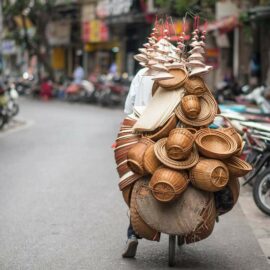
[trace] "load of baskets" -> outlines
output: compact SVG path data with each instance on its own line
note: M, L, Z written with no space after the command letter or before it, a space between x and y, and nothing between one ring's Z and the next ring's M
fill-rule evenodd
M211 70L211 67L205 65L203 59L205 33L196 29L192 34L191 49L186 56L185 52L184 32L179 38L178 47L173 46L169 41L165 32L160 40L158 31L155 27L149 40L135 57L147 70L145 76L152 76L154 83L152 90L152 99L144 110L136 111L124 119L116 140L115 158L120 179L119 186L125 201L130 208L131 222L136 233L143 238L154 241L158 241L161 233L179 235L188 243L199 241L209 236L213 231L217 217L230 211L236 203L239 195L239 177L243 176L252 170L251 166L240 158L244 144L241 137L227 119L219 114L219 107L201 75ZM212 124L216 117L220 117L225 126L213 128Z

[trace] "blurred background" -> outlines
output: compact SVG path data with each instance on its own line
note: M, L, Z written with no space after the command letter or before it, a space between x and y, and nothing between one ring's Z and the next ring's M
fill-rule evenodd
M2 15L0 24L1 42L0 69L2 76L13 78L16 82L20 82L18 91L23 93L31 87L33 92L38 93L41 89L33 89L33 83L49 80L54 83L52 95L64 98L64 89L73 77L76 67L80 66L83 73L82 78L94 84L109 79L101 76L110 74L122 81L122 85L126 86L140 67L133 58L139 47L143 44L150 33L157 16L159 20L170 15L171 33L171 41L175 40L183 30L183 18L187 11L186 32L192 31L193 25L193 20L192 16L199 15L201 24L208 33L207 38L206 63L214 66L215 70L208 77L208 82L213 91L220 81L233 81L240 85L247 84L251 85L270 84L269 57L270 44L268 23L270 19L270 10L269 1L265 0L249 1L242 0L228 1L190 1L186 0L176 1L152 0L102 0L98 1L90 0L24 0L20 1L10 0L3 0L1 10Z
M194 28L194 17L199 16L201 30L207 30L206 40L205 63L215 68L205 78L209 87L219 102L222 113L232 120L233 126L242 134L245 141L244 156L255 168L250 177L244 179L250 183L241 188L239 203L216 227L215 236L183 250L183 256L178 257L178 264L187 269L269 269L270 253L270 90L270 0L34 0L0 0L0 236L0 269L166 269L168 244L165 236L159 244L142 241L138 251L138 260L124 261L121 257L122 249L126 240L126 231L129 219L118 185L118 177L112 149L121 123L124 117L123 108L131 81L140 67L133 57L147 40L156 21L161 24L168 21L170 41L175 42L184 29L188 40Z

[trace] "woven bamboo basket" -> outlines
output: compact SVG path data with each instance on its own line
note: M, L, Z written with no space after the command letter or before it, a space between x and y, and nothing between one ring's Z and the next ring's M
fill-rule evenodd
M186 244L188 244L200 241L210 236L213 231L215 224L217 214L216 211L214 198L212 193L209 193L209 199L205 206L200 215L202 219L202 220L198 226L197 226L193 232L185 236L185 240Z
M149 186L152 191L153 195L158 201L163 202L169 202L178 198L181 194L187 187L189 182L188 179L187 174L183 171L176 171L168 168L162 167L158 169L157 169L153 175L149 183Z
M187 71L183 69L172 69L168 72L174 76L173 78L164 80L158 81L158 84L162 87L169 90L173 90L178 88L182 86L184 84L188 77Z
M206 128L204 131L202 131L198 132L197 136L195 141L199 151L201 154L207 157L217 159L225 159L230 157L235 153L237 149L237 145L235 141L230 137L226 134L220 131L216 130L210 130L210 128L208 132Z
M144 159L143 161L145 170L150 174L154 174L154 173L162 164L157 158L154 151L154 144L148 146L145 152Z
M152 228L148 225L145 222L140 216L137 210L136 194L137 194L138 189L140 186L140 179L135 185L132 192L131 196L130 207L130 217L132 226L135 232L141 237L150 240L155 241L159 241L160 237L160 233Z
M237 145L237 148L235 154L237 155L241 155L242 150L243 146L243 140L241 136L236 130L233 126L232 122L226 117L220 114L216 116L219 117L223 118L223 120L225 124L227 127L220 128L220 130L229 136L234 139Z
M148 145L154 144L153 143L153 141L151 139L144 137L140 139L138 143L129 150L127 156L127 163L130 169L134 172L140 175L144 175L145 173L143 162L144 155Z
M227 166L231 177L241 177L245 175L251 171L252 170L252 166L248 163L240 158L235 156L232 157L224 161Z
M127 164L127 161L126 160L124 161L117 166L117 170L120 178L128 172L130 171L130 169Z
M201 77L197 76L190 76L185 82L184 87L189 94L193 94L199 96L201 96L205 91L206 93L207 89L205 85L204 81Z
M177 117L174 115L173 114L167 122L166 122L164 126L152 132L146 133L144 133L144 136L154 141L158 141L159 139L164 138L168 136L171 130L175 128L177 124Z
M131 195L134 184L132 184L128 186L122 190L122 192L123 198L126 203L128 207L130 207L130 203Z
M194 136L188 129L182 128L176 128L171 131L167 140L166 145L167 154L171 159L178 160L183 160L188 157L191 152L195 137Z
M190 178L193 185L198 188L206 191L210 191L213 192L218 191L225 187L228 182L229 178L229 173L227 168L225 164L222 162L218 160L210 159L203 159L198 162L196 166L191 169L190 174Z
M181 107L183 112L186 116L187 117L191 119L196 119L199 114L201 110L200 102L198 97L195 95L187 95L183 97L181 101Z

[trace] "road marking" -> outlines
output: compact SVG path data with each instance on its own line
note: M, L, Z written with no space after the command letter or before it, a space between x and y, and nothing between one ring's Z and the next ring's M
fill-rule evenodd
M8 124L7 126L3 128L4 129L0 131L0 138L3 137L7 136L7 135L21 131L26 129L29 128L34 125L35 122L31 120L21 120L15 119L17 120L13 120L13 122ZM19 124L16 124L17 123Z

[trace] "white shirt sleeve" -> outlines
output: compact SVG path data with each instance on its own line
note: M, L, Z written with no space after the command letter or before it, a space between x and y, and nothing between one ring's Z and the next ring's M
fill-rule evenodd
M126 99L125 104L124 112L127 114L131 114L133 111L133 109L135 102L137 91L139 84L139 77L138 72L135 77L133 79L130 86L128 95Z

